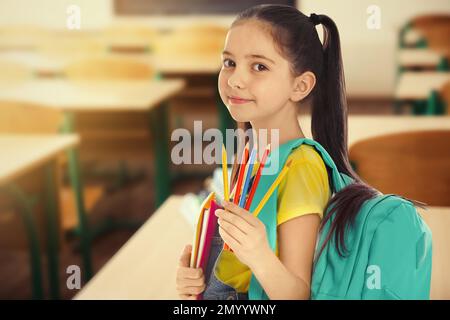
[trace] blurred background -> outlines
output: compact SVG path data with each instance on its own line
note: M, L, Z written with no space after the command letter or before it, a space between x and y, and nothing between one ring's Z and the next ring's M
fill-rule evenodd
M220 55L228 28L238 12L262 1L153 0L39 0L1 0L0 9L0 299L136 298L141 299L176 299L174 273L183 246L191 241L195 216L202 201L211 189L220 192L222 180L216 165L201 164L175 165L169 159L175 142L169 138L174 129L184 128L193 135L194 121L202 121L202 129L217 128L223 131L235 125L217 94L217 76L222 64ZM420 212L433 232L433 269L431 299L450 299L450 279L444 274L450 267L450 143L450 4L447 0L413 1L324 0L270 1L294 6L303 12L329 15L336 23L340 32L349 107L349 146L352 163L361 177L384 193L394 193L426 203L430 207ZM310 110L306 107L300 111L299 121L309 133Z

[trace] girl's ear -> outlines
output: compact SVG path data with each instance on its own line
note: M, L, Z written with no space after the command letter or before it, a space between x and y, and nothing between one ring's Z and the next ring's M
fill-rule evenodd
M294 79L294 88L291 95L291 101L296 102L300 101L310 94L309 93L313 90L313 89L316 83L316 78L314 74L310 71L306 71Z

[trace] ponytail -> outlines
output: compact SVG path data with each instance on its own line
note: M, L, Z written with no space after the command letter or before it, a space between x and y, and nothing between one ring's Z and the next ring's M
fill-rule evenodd
M348 151L347 106L345 84L339 34L337 27L331 18L325 15L319 15L311 14L310 19L314 25L319 24L323 25L323 63L322 74L319 78L319 86L313 98L312 116L311 125L313 138L323 146L331 156L339 171L351 177L355 182L334 195L325 208L326 215L322 221L320 229L322 231L327 222L333 217L331 226L317 256L318 258L333 234L337 251L340 256L344 256L347 250L345 243L345 230L349 227L353 226L355 218L364 202L376 196L378 191L364 183L353 170L349 162Z

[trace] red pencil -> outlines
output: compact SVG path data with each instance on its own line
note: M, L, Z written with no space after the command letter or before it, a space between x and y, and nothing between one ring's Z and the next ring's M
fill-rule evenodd
M242 158L241 162L239 166L239 173L235 194L233 201L237 205L239 201L242 184L245 169L247 160L248 160L249 148L248 143L247 143L243 151Z
M236 184L235 195L234 193L233 203L238 204L243 177L246 165L247 159L248 161L249 148L249 144L247 143L243 151L241 162L239 166L238 180ZM223 249L224 250L225 250L233 252L229 246L225 243L224 242Z
M253 183L247 200L244 207L245 210L249 210L251 204L256 190L258 184L260 179L261 173L266 161L268 155L270 151L270 144L267 146L262 158L260 165L257 172Z

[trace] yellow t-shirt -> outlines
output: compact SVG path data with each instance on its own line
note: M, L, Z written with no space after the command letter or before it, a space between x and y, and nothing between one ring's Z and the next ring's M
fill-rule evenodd
M287 161L292 160L291 166L285 178L281 181L278 191L278 203L277 226L293 218L307 214L313 213L318 214L322 218L324 209L331 195L328 179L328 174L324 162L313 146L303 144L292 152L289 156Z
M331 192L328 180L328 174L324 162L313 146L303 144L294 150L288 157L287 161L291 160L293 161L288 172L280 184L278 189L277 202L278 209L277 214L277 226L293 218L308 214L317 214L322 218L325 207L331 196ZM223 250L221 263L217 265L217 271L221 279L225 280L227 284L232 286L239 292L248 292L248 288L250 283L251 271L236 258L234 254ZM278 257L278 244L275 252Z

